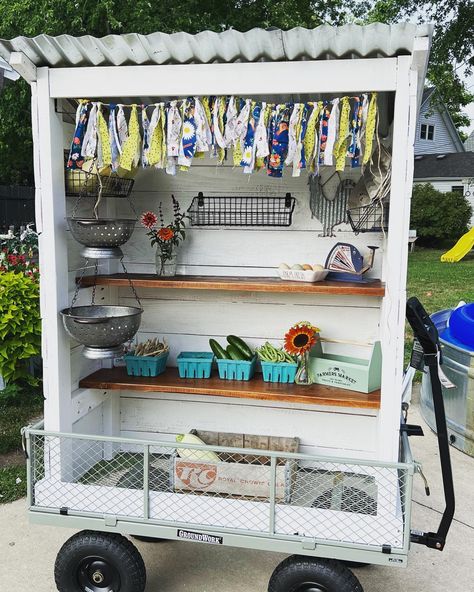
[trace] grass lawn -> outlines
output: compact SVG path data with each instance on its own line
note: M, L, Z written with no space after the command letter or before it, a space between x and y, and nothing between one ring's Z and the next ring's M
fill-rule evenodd
M408 297L417 296L425 308L430 314L440 310L455 307L459 301L474 302L474 251L457 263L441 263L440 256L448 249L427 249L419 248L409 254L407 291ZM405 359L407 363L410 356L413 338L411 328L407 325L405 336ZM421 381L421 373L416 373L415 382Z
M409 255L408 266L408 297L417 296L429 313L456 306L459 301L474 302L474 251L457 263L442 263L439 258L447 249L440 250L419 248Z
M0 400L0 503L9 502L24 496L26 492L26 469L23 455L19 452L21 448L21 440L20 429L42 414L42 400L31 393L27 393L24 401L11 401L7 403Z

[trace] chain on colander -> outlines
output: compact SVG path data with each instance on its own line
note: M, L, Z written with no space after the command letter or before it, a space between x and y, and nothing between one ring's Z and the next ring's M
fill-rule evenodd
M71 313L71 310L74 306L77 300L81 286L87 267L89 260L90 259L86 259L80 275L78 279L76 279L76 286L74 294L69 308L69 312Z
M98 260L96 259L94 263L94 283L92 289L91 301L91 305L95 305L96 289L97 285L98 265Z
M127 279L131 290L140 308L143 310L143 307L140 299L137 293L129 275L123 260L123 255L120 259L120 262Z

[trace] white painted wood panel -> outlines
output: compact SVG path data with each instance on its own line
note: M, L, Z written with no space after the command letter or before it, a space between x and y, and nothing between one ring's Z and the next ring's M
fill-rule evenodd
M315 93L351 93L369 89L373 91L389 91L395 89L397 65L397 58L376 58L372 59L360 59L278 62L196 64L65 68L52 68L49 88L50 96L56 98L83 97L157 97L222 94L243 96L258 95L287 95L289 91L296 94Z
M333 455L357 452L374 453L376 444L376 418L368 415L358 415L326 412L318 410L304 410L286 407L247 405L245 400L241 399L238 405L229 405L222 401L216 402L195 401L193 397L186 400L176 400L128 398L124 393L121 399L121 434L132 432L179 434L187 432L194 428L203 430L237 432L288 437L299 437L303 446L315 447L313 452L319 452L319 448L333 449Z

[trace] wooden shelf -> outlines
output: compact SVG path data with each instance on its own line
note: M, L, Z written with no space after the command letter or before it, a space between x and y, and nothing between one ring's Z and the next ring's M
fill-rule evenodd
M345 295L359 295L381 297L385 296L385 286L379 279L367 283L324 281L312 283L285 281L278 278L264 277L233 277L199 276L186 275L169 277L161 277L151 274L128 274L136 288L157 288L234 291L259 292L290 293L334 294ZM123 274L113 274L111 275L98 275L96 279L97 285L120 286L129 286L127 275ZM85 276L80 284L85 287L94 285L94 276Z
M193 394L239 398L255 399L329 406L376 409L380 408L380 390L367 394L331 387L319 385L302 386L291 384L270 383L264 382L259 374L250 381L227 381L219 379L216 373L209 379L180 379L176 368L169 368L157 378L128 376L124 367L118 367L111 369L102 369L82 379L78 385L82 388L89 388L105 390L126 390L146 392L159 392Z

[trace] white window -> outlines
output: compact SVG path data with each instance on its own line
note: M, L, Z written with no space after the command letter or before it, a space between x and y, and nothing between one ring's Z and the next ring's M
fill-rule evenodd
M425 124L421 124L420 134L420 138L424 140L430 140L430 141L434 140L434 125Z

